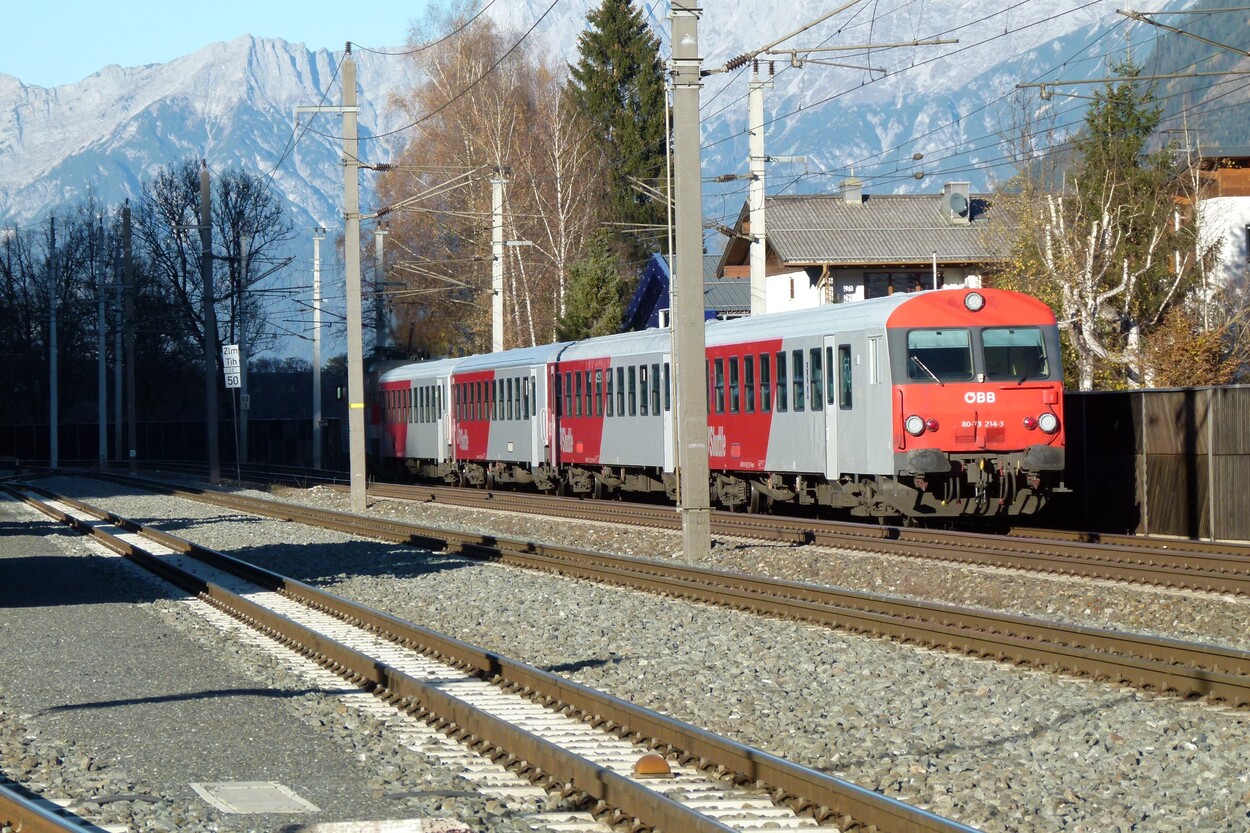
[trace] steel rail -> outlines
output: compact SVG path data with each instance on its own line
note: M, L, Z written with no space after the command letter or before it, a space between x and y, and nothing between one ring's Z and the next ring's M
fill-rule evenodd
M954 562L1202 591L1250 595L1250 544L1046 530L1013 530L1007 535L879 525L780 515L757 515L716 511L711 516L713 534ZM669 529L680 529L680 520L673 507L634 502L586 500L505 490L485 490L374 482L367 488L371 495L420 502L558 516L600 522L633 524ZM332 476L320 481L301 471L293 473L256 466L249 472L259 478L302 485L318 481L337 489L347 489Z
M30 798L9 783L0 783L0 829L16 831L23 833L94 833L105 833L104 829L68 812L44 799Z
M646 740L684 760L733 772L740 782L763 784L798 810L810 810L820 819L837 818L844 827L851 821L894 833L975 833L974 829L823 773L793 763L593 689L348 600L76 500L28 485L29 490L221 569L372 630L400 644L427 653L549 704L572 706L593 721L612 725L620 736ZM360 655L345 646L215 584L186 574L129 542L14 490L15 494L48 515L94 537L189 592L204 597L305 652L316 656L336 670L379 691L384 697L410 710L424 709L452 721L472 735L513 754L555 778L658 829L696 833L725 833L731 829L635 782L462 703L376 659Z
M206 501L224 507L403 544L450 551L737 608L834 626L1017 663L1028 663L1186 696L1205 696L1239 706L1250 705L1250 653L1236 649L1153 636L1050 622L1033 618L836 588L810 585L655 560L599 553L469 532L445 530L214 491L149 483L146 488Z
M714 534L873 552L998 567L1208 591L1250 595L1250 545L1066 533L1009 536L863 524L772 515L753 515L718 511L711 514ZM543 512L586 520L640 524L670 529L679 528L679 520L671 507L604 501L577 501L564 498L432 487L373 484L369 493L383 497L510 511Z

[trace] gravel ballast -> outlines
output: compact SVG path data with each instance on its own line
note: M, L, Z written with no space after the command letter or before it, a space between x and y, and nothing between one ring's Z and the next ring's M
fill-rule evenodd
M118 487L85 479L59 478L48 484L127 516L551 671L988 831L1245 831L1250 823L1250 713L885 641L374 542L279 521L227 517L211 506L149 495L124 495ZM798 547L760 546L735 539L714 546L711 566L1194 640L1246 647L1250 605L1237 598ZM681 543L676 533L372 500L370 514L648 557L672 557ZM346 510L347 495L317 488L280 496ZM337 742L368 746L387 742L356 728ZM192 629L167 613L162 618L172 628ZM11 680L0 688L8 704Z

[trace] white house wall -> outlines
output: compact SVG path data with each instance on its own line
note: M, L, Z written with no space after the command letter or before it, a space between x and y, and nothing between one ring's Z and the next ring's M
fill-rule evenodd
M1199 204L1199 211L1201 234L1206 241L1218 242L1218 252L1212 274L1212 281L1219 285L1245 288L1247 281L1247 265L1250 255L1247 251L1247 229L1250 225L1250 197L1244 196L1214 197L1202 200Z

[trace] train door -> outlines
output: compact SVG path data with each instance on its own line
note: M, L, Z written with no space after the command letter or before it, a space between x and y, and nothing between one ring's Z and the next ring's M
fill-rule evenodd
M436 463L445 463L451 459L451 375L439 380L439 394L440 398L434 411L434 440L437 450L437 458Z
M839 452L839 444L838 435L840 418L839 395L839 384L842 372L837 336L825 336L823 340L825 373L825 433L824 444L826 461L825 466L825 475L828 480L835 481L840 477L842 470Z
M664 455L663 464L665 472L674 472L676 464L675 457L674 426L676 416L672 394L674 379L671 369L672 365L671 354L664 354L662 358L662 371L663 377L661 383L663 402L663 427Z
M542 406L543 400L540 396L539 376L540 370L532 370L523 382L522 411L530 426L530 447L527 460L534 466L548 461L544 459L544 439L548 429L546 423L546 409Z

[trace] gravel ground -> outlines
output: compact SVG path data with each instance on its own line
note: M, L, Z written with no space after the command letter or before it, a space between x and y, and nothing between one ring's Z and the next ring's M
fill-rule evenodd
M378 543L276 521L226 518L212 507L164 498L119 495L114 486L66 478L51 484L124 514L465 639L989 831L1224 831L1244 833L1250 825L1250 713L955 655ZM1247 647L1248 604L1235 598L878 557L805 547L758 546L744 541L722 541L710 555L714 566L1091 624ZM680 545L679 534L375 500L368 511L379 515L653 557L671 557ZM347 495L319 488L279 496L345 510ZM349 731L342 743L384 742Z

